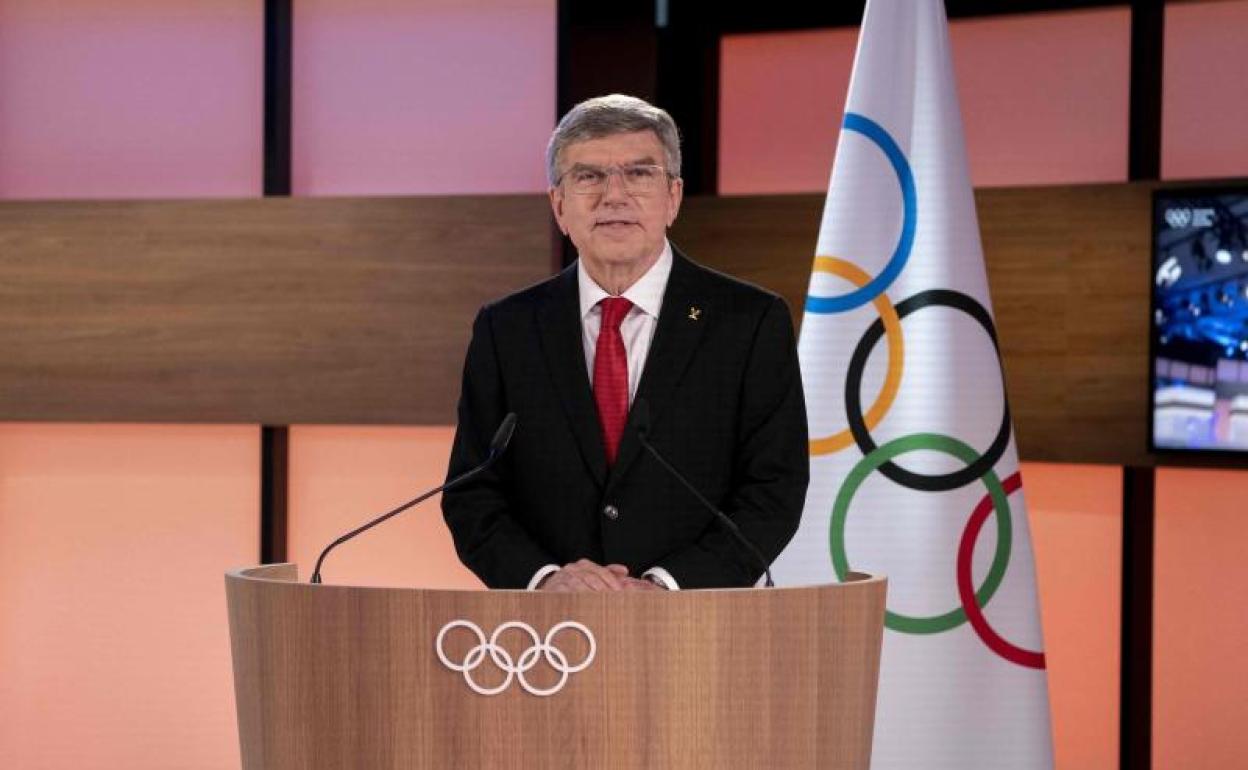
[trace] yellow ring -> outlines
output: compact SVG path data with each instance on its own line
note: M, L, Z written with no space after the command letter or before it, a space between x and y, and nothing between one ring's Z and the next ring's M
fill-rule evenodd
M875 401L865 414L864 421L869 430L875 428L891 406L899 390L904 360L904 345L900 321L895 309L885 293L880 293L872 301L883 322L886 335L888 354L888 365L884 381ZM872 277L852 263L833 257L815 257L813 270L841 277L859 287L864 287ZM834 453L855 442L848 427L836 434L809 440L810 455L821 455Z

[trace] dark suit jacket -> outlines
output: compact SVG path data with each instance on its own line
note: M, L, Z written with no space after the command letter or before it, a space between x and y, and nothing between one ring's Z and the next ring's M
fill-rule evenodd
M516 412L519 422L509 449L492 469L464 487L443 496L442 507L461 559L491 588L523 588L541 566L588 558L600 564L622 563L637 577L653 565L666 568L682 588L750 586L762 575L755 559L639 445L632 413L624 430L616 463L608 469L582 346L576 264L556 276L482 308L476 319L466 361L448 478L479 464L499 423L508 412ZM809 477L806 413L791 321L784 301L776 295L695 264L676 251L657 326L635 399L649 402L651 443L772 560L796 532Z

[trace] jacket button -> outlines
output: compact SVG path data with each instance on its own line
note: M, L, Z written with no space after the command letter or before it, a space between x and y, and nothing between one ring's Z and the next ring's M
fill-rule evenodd
M610 520L617 520L620 514L619 509L613 505L606 505L602 510L603 515Z

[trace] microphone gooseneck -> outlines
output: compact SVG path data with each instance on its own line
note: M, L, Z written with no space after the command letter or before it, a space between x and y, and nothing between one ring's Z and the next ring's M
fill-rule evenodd
M768 562L756 545L747 538L734 521L705 498L684 475L679 472L648 440L647 435L649 428L649 410L647 402L643 399L637 399L632 408L634 425L639 441L652 457L676 479L708 510L712 512L720 522L755 558L763 570L765 577L765 586L769 588L774 586Z
M517 415L513 412L507 414L496 431L489 446L487 456L484 461L475 467L384 514L337 538L322 551L316 562L310 582L314 584L321 584L321 566L331 550L377 525L420 503L438 493L461 485L490 467L505 451L511 440L517 424Z

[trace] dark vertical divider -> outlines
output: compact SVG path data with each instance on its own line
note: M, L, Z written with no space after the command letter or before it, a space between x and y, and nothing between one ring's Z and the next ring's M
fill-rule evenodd
M266 426L261 427L261 519L260 558L262 563L278 563L287 561L287 530L288 460L289 430L287 426Z
M1151 467L1126 466L1123 477L1123 545L1120 710L1120 767L1124 770L1147 770L1151 765L1152 686L1155 470Z
M265 196L289 196L291 192L291 151L293 19L292 0L264 0L264 23L263 192ZM284 562L287 558L289 428L283 425L263 425L261 429L261 506L260 559L262 563Z
M1151 767L1154 580L1155 468L1128 466L1124 468L1122 520L1123 544L1120 711L1120 767L1124 770L1146 770ZM1131 181L1157 180L1160 176L1164 45L1164 0L1133 0L1131 6L1130 85L1128 151L1128 176Z
M291 192L291 133L292 37L293 19L292 0L264 0L264 28L263 191L265 196L288 196Z
M1131 12L1130 73L1128 155L1128 178L1133 181L1155 180L1160 178L1164 35L1164 6L1162 0L1133 0Z
M683 133L682 173L686 195L713 195L718 193L718 155L720 96L720 45L722 34L717 17L705 18L703 9L697 4L673 3L667 25L658 32L657 102L670 112Z

